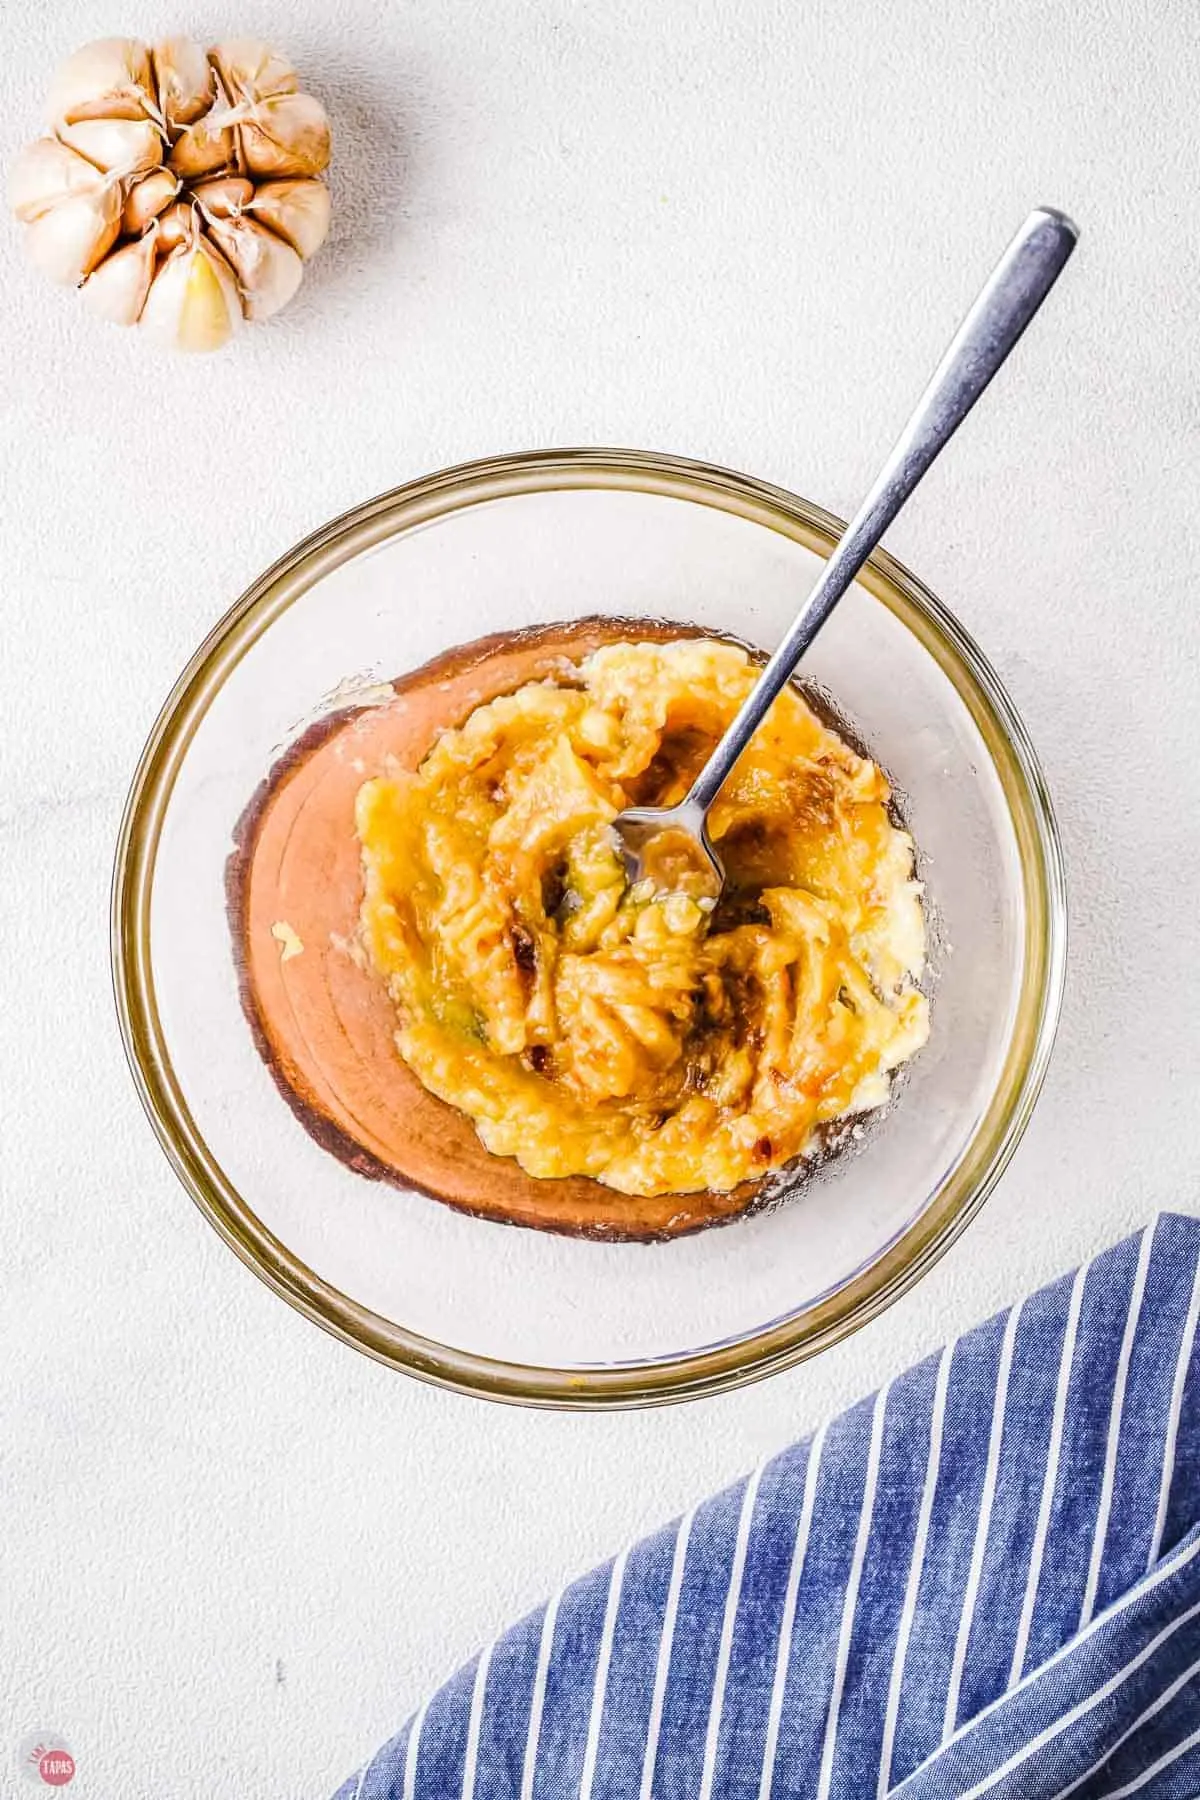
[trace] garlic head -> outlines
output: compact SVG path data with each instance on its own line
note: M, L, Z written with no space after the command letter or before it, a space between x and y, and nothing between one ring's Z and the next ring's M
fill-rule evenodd
M54 281L81 286L88 309L119 324L141 323L148 337L176 348L208 351L226 342L242 320L265 320L286 305L301 284L304 261L320 249L330 226L330 193L320 177L331 157L330 123L320 102L302 90L292 62L260 38L231 36L207 52L187 37L165 37L151 45L115 36L84 45L62 64L52 80L49 107L50 133L19 154L9 179L9 197L32 262Z

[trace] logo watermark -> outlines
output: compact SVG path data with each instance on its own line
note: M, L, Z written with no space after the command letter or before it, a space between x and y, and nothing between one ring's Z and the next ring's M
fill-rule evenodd
M48 1731L30 1733L18 1746L17 1759L19 1771L28 1782L43 1789L67 1786L74 1778L77 1771L75 1757L66 1741L60 1734Z

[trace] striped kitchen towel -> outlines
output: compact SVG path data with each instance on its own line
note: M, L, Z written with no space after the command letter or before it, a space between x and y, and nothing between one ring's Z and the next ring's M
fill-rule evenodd
M882 1800L1066 1800L1194 1800L1200 1793L1200 1220L1164 1214L1153 1226L966 1335L681 1520L574 1583L463 1668L339 1793L335 1800Z

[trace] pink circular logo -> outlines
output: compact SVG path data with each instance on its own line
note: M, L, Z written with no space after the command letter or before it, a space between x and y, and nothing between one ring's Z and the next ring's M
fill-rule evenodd
M17 1749L18 1768L26 1781L44 1791L46 1787L64 1788L75 1778L77 1771L75 1758L65 1739L57 1732L39 1731L27 1735Z

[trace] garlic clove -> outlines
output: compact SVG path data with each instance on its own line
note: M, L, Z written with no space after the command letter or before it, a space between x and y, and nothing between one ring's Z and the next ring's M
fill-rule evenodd
M158 129L152 121L97 117L59 126L59 136L62 141L98 168L108 173L126 175L148 170L161 163L163 145Z
M137 181L128 191L122 216L122 233L139 237L154 218L159 216L179 192L180 183L173 173L164 167L158 167Z
M233 129L221 121L228 116L228 110L219 104L212 111L185 128L169 152L168 161L172 170L185 180L193 180L224 171L234 163L237 154Z
M267 228L246 217L223 219L210 222L211 234L233 269L238 281L247 318L256 322L271 317L293 298L302 280L303 264L296 251Z
M253 191L248 210L284 240L306 260L316 253L325 239L330 224L331 204L329 188L318 179L302 178L266 182Z
M202 47L190 38L173 37L154 44L151 54L158 104L163 120L172 136L210 111L217 96L212 67Z
M99 192L105 186L105 178L92 164L55 138L43 137L26 146L19 155L10 174L8 188L10 206L18 219L27 223L40 217L61 201L74 195Z
M32 263L51 280L64 285L78 285L101 261L118 238L122 209L120 191L115 185L102 185L93 191L72 194L30 221L25 228L25 248Z
M251 181L239 176L221 176L195 185L191 190L191 196L200 206L206 217L227 219L235 216L247 208L254 199L255 187Z
M122 326L131 326L139 320L154 274L156 251L154 235L150 234L111 252L86 280L80 290L83 301L98 315Z
M163 347L190 352L208 352L220 349L241 322L241 310L235 278L218 250L201 236L168 258L152 280L139 322L150 338Z
M198 227L192 207L186 200L179 200L157 219L155 235L158 246L164 253L170 253L193 241L197 235Z
M240 127L243 160L250 173L263 177L313 176L322 172L329 163L331 148L329 123L322 104L310 95L296 93L271 96L256 103Z
M260 38L239 38L222 41L213 48L211 55L231 96L243 98L259 98L298 91L298 77L290 62Z
M52 80L47 103L47 120L53 127L93 117L136 120L153 111L153 87L150 59L146 46L137 40L116 37L94 41L83 46L61 64Z

